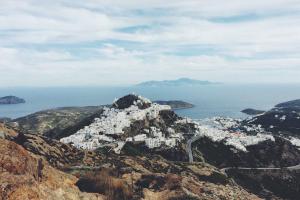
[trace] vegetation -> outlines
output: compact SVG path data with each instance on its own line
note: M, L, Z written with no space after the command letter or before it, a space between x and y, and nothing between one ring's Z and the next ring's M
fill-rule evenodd
M95 172L89 172L79 179L79 180L76 185L78 186L81 191L87 192L98 193L106 195L108 200L131 200L132 198L132 192L129 186L122 180L113 176L111 171L106 169L102 169L102 170Z

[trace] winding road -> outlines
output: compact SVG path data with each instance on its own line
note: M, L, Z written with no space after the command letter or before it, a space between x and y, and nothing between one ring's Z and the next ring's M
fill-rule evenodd
M191 163L193 162L193 157L192 150L191 146L192 148L192 143L196 141L202 137L203 136L198 134L196 135L195 135L187 141L186 151L188 155L189 159L190 164Z
M221 169L220 170L221 172L226 173L226 171L231 169L244 170L278 170L284 170L284 169L289 171L300 170L300 164L298 164L298 165L286 167L278 168L278 167L260 168L255 168L237 167L229 167ZM189 159L189 162L192 163L193 161L192 144L192 143L196 141L202 137L202 135L197 134L190 138L187 142L186 151L188 155Z
M237 167L229 167L221 169L220 170L221 172L226 173L226 171L231 169L240 170L264 170L262 171L271 170L287 170L289 171L300 170L300 164L298 164L298 165L286 167L278 168L279 167L275 168L277 167L261 168L253 168Z

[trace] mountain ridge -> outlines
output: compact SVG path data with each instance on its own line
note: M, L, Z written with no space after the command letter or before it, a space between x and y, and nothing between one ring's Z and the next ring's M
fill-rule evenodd
M149 87L153 87L170 86L191 86L208 85L219 84L219 83L207 81L205 80L199 80L187 78L182 78L178 79L172 80L167 80L155 81L157 80L147 81L143 82L136 85L135 86Z

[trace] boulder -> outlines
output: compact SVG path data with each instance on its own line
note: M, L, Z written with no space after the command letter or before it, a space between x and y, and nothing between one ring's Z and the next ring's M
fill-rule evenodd
M148 100L139 96L132 94L128 94L130 95L127 95L118 99L118 100L113 103L113 107L120 109L124 109L128 108L133 105L137 105L139 109L144 109L150 107L151 103L152 102Z

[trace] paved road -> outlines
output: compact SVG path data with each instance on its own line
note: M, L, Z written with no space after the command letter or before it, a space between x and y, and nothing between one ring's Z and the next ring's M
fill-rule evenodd
M293 166L278 168L273 167L267 168L253 168L237 167L232 167L224 168L220 170L221 172L226 173L227 170L231 169L235 169L240 170L238 169L245 170L265 170L263 171L270 170L281 170L285 169L290 171L299 170L300 170L300 164L298 165Z
M253 168L237 167L230 167L221 169L221 172L226 173L227 170L232 169L250 170L279 170L286 169L291 171L296 170L300 170L300 164L298 164L298 165L286 167L280 168L273 167L267 168ZM196 135L195 135L187 141L186 151L188 155L189 159L189 162L192 163L193 161L192 147L192 143L196 141L202 137L202 136L198 134Z
M81 165L79 166L72 166L65 169L70 170L97 170L102 168L99 166L87 166Z
M191 150L192 144L192 143L196 141L197 140L203 136L196 134L198 135L195 135L187 141L186 151L189 157L189 162L192 163L193 161L192 148Z

